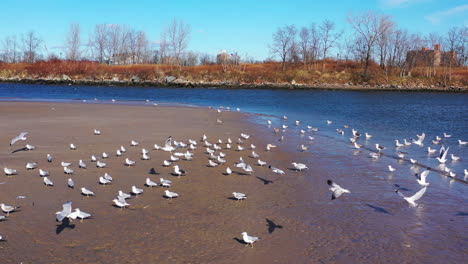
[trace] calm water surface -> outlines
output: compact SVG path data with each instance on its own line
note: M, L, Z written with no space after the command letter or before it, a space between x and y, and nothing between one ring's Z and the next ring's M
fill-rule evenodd
M468 142L468 93L344 91L321 91L225 89L113 87L8 84L2 83L0 87L0 100L87 100L92 103L96 97L99 102L112 100L146 104L145 100L160 103L239 108L244 112L262 114L255 117L255 121L266 125L266 120L273 120L273 128L285 124L289 126L284 135L293 154L300 144L307 142L307 135L317 138L311 146L310 156L303 156L300 161L310 165L327 177L340 180L341 185L352 190L354 195L349 198L350 206L327 216L331 226L340 229L347 229L342 224L342 217L357 218L348 230L366 229L377 234L382 231L382 222L390 234L382 234L378 245L385 246L387 242L403 242L404 247L412 247L423 255L436 253L434 263L446 259L450 262L456 262L466 256L467 237L468 193L463 170L468 168L468 146L458 145L458 138ZM448 161L446 166L456 172L456 182L437 172L431 172L428 179L431 183L426 194L421 200L424 206L415 209L409 208L393 191L395 182L406 188L405 195L410 196L420 189L413 175L423 168L390 157L384 157L374 161L369 158L369 150L375 150L375 144L379 143L387 148L384 153L389 156L395 156L398 150L408 152L407 157L415 159L423 166L442 170L434 155L427 155L427 147L439 149L441 145L433 145L431 141L445 132L453 137L443 139L442 144L451 148L449 152L461 157L459 162ZM374 136L368 140L360 139L359 143L365 146L365 150L357 151L348 143L352 127L361 133L368 132ZM395 139L410 141L423 131L426 135L423 148L415 145L399 149L395 148ZM318 133L307 132L301 137L300 129L306 130L306 124L320 129ZM398 170L390 174L386 167L390 164ZM345 135L336 134L337 127L345 130ZM285 122L280 119L284 114L290 119ZM374 217L370 224L365 221L366 217ZM431 258L422 257L417 259L431 262ZM294 126L295 120L301 120L301 126ZM311 225L315 222L305 216ZM328 126L326 120L334 121ZM343 125L348 125L350 129L344 129ZM440 244L447 245L441 250ZM372 199L366 203L362 201L366 199ZM358 223L367 223L363 227Z

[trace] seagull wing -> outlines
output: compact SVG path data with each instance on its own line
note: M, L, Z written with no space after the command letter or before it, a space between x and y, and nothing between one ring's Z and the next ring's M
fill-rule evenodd
M449 147L447 147L447 150L446 148L441 156L441 160L442 158L443 160L447 158L446 157L448 153Z
M26 140L25 136L29 133L27 132L22 132L22 133L13 139L11 140L10 145L10 146L17 142L19 140Z
M62 205L63 207L62 211L57 213L56 217L57 221L61 222L64 218L71 214L72 210L72 201L67 201Z
M425 187L423 188L415 194L412 196L407 199L409 199L413 201L413 202L416 201L421 198L426 191L427 187Z
M425 171L421 173L419 178L422 182L426 182L426 178L428 175L430 171L429 170L425 170Z
M442 146L439 151L439 158L442 158L444 151L445 153L445 148L446 147Z

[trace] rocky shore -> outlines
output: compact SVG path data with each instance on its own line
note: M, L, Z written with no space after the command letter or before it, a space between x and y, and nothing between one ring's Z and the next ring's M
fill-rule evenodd
M335 90L390 91L425 91L448 92L468 92L468 87L460 86L448 86L416 84L417 85L400 85L378 84L379 85L346 83L342 84L338 83L328 83L306 84L298 83L293 80L289 83L275 83L271 82L251 83L243 83L228 81L191 81L173 76L167 76L164 78L152 80L143 80L136 76L123 80L116 77L109 79L73 79L66 75L60 77L48 78L21 78L17 77L5 78L0 77L0 82L53 85L57 84L76 85L103 86L130 86L153 87L173 87L206 88L245 89L298 89L311 90L316 89Z

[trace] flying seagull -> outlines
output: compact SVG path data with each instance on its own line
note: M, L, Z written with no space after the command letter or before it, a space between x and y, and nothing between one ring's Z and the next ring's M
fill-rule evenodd
M19 140L25 140L27 139L26 134L27 136L28 132L23 132L21 133L16 137L11 140L10 145L11 146Z
M56 212L56 220L59 222L61 222L64 218L69 217L69 216L72 212L72 201L67 201L61 206L63 207L62 211Z
M336 199L344 193L350 193L350 191L346 189L344 189L337 184L331 180L327 180L327 184L331 187L329 189L332 193L332 200Z
M428 181L427 183L426 180L426 179L430 171L428 170L426 170L420 174L416 173L415 176L417 178L417 182L422 186L424 186L424 187L429 185Z
M399 190L395 190L395 192L399 194L401 196L408 202L410 207L416 207L419 205L414 201L416 201L421 198L426 191L427 187L423 187L422 189L417 192L417 193L410 197L407 197L402 194Z

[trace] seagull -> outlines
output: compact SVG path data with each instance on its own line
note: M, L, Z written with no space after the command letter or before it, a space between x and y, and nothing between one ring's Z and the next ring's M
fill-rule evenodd
M96 162L97 160L97 159L93 154L91 157L91 162Z
M398 138L396 141L395 139L395 144L397 148L399 147L403 147L406 145L404 144L399 142Z
M329 189L332 193L332 200L336 199L344 193L350 193L350 191L346 189L344 189L337 184L331 180L327 180L327 184L331 187Z
M154 144L153 148L155 149L153 150L160 150L161 148L162 147L157 144Z
M176 165L172 168L174 168L174 173L180 177L180 176L185 174L187 172L184 170L180 169L178 165Z
M442 137L438 136L436 136L436 141L441 141L442 139Z
M131 191L132 194L136 195L141 194L143 193L143 189L138 188L134 185L133 184Z
M125 165L130 166L134 166L136 162L131 160L127 158L125 160Z
M101 131L96 129L94 129L94 135L101 135Z
M72 178L69 178L67 182L68 187L72 189L74 189L75 184Z
M28 151L33 150L36 148L35 146L27 144L26 147L26 148Z
M70 149L72 150L76 150L77 148L77 146L72 143L70 145Z
M29 169L33 169L37 168L38 163L36 162L30 162L26 164L26 167L29 171Z
M380 156L380 154L378 153L371 152L370 155L371 158L374 159L374 160L379 158Z
M41 177L48 176L49 176L49 171L44 171L46 170L39 169L39 173Z
M11 146L16 142L19 140L25 140L27 139L26 134L27 136L28 132L23 132L21 133L16 137L11 140L10 145Z
M104 158L104 159L109 157L109 155L105 152L102 153L102 158Z
M82 211L78 208L76 208L74 213L73 211L68 217L72 218L73 219L80 218L81 223L84 219L91 217L90 216L92 215L88 213L86 213Z
M442 146L439 152L439 157L437 157L437 159L440 163L444 164L447 160L446 158L448 153L449 148L448 146L446 150L444 146Z
M427 149L428 154L434 154L436 151L436 149L431 149L429 146Z
M305 169L309 169L308 168L305 164L293 162L292 164L296 170L301 171Z
M49 177L43 177L43 181L46 186L54 186L53 182L49 179L47 178Z
M52 156L49 154L47 154L47 158L48 162L52 162Z
M105 173L103 177L105 179L111 181L113 181L113 178L111 177L112 176L107 173Z
M358 142L355 142L353 143L355 148L358 149L359 149L363 146L356 143Z
M252 151L252 157L256 159L260 157L255 151Z
M417 160L410 158L410 162L413 164L416 164Z
M69 167L64 167L64 173L67 174L73 174L74 173L73 169L67 168Z
M246 164L242 167L241 167L242 169L250 174L254 171L252 167L250 165Z
M308 147L303 144L300 146L300 151L303 152L307 151L308 149Z
M239 145L237 147L238 152L239 151L243 151L245 148Z
M79 168L86 168L87 167L85 163L81 160L79 160Z
M407 152L403 152L399 151L398 150L397 155L400 159L402 159L406 156L404 155L407 154Z
M135 146L139 145L139 142L132 140L130 144L131 146Z
M298 120L296 120L295 123L296 126L299 126L300 125L300 121Z
M142 156L142 158L140 159L144 160L148 160L151 158L147 155L149 154L143 153Z
M9 176L14 175L18 172L14 169L8 168L5 167L4 169L5 175Z
M69 216L72 212L72 201L66 201L62 206L62 211L56 212L56 220L59 222L61 222L64 218L69 217Z
M105 177L100 176L99 179L99 184L104 185L110 184L111 182L111 181L104 178Z
M14 212L18 207L16 207L3 204L5 203L0 203L0 207L3 212L8 214L7 215L8 217L10 212Z
M126 199L123 199L123 198L119 196L118 199L114 199L113 201L115 205L121 208L126 208L124 207L131 205L124 200Z
M258 159L257 163L259 166L263 166L267 164L267 162L263 161L259 159Z
M267 168L269 168L275 173L281 175L285 174L286 173L282 170L275 167L272 167L271 165Z
M373 135L371 135L366 132L365 131L365 135L366 139L369 139L373 137Z
M327 119L327 123L328 125L332 124L332 121L328 120Z
M283 120L288 120L288 117L287 116L283 116Z
M162 178L160 178L160 180L161 186L166 187L171 187L172 181Z
M246 233L248 232L244 232L240 233L242 234L244 242L251 245L252 249L253 247L253 243L259 240L260 240L260 238L252 236L250 236Z
M168 191L170 190L165 190L165 195L167 198L172 200L172 198L176 198L179 197L179 194L178 194L174 192Z
M234 192L232 193L234 197L235 198L239 201L240 200L246 199L247 198L246 194L237 192Z
M121 198L126 199L131 198L131 194L125 193L121 190L119 190L118 193L118 197L123 197Z
M376 149L380 152L384 149L386 148L378 144L375 144Z
M410 197L407 197L402 194L399 190L395 190L395 192L399 194L401 196L408 202L410 207L416 207L419 205L414 201L416 201L421 198L426 191L427 187L423 187L422 189L417 192L417 193Z
M414 140L414 138L412 143L417 145L419 146L423 146L422 140L423 141L425 139L425 135L423 132L422 135L417 135L418 139L419 140Z
M410 146L412 143L407 141L406 139L402 140L404 141L404 145L406 146Z
M388 165L388 170L391 172L395 172L393 171L397 170L390 165Z
M461 145L467 145L468 143L468 141L457 140L459 141L457 142Z
M119 156L117 157L122 156L122 153L119 148L117 151L116 149L116 156Z
M449 135L444 132L443 134L445 138L449 138L453 136L451 135Z
M266 150L264 151L270 151L272 147L273 148L278 147L275 145L271 144L267 144Z
M172 155L171 154L170 159L173 163L174 162L181 160L179 158Z
M88 196L86 197L93 196L95 195L95 193L89 190L84 187L83 188L82 186L81 191L82 194Z
M430 171L428 170L426 170L420 174L416 173L415 176L417 178L417 182L422 186L424 186L424 187L429 185L429 184L426 180L427 177Z
M209 166L211 167L215 167L219 165L218 163L211 161L213 160L208 160Z
M455 154L451 154L451 157L452 161L459 161L460 159L460 157L458 156L453 155Z
M165 160L163 162L163 166L167 167L171 165L173 163L171 161Z
M158 184L150 180L150 178L146 178L146 186L151 187L158 186Z
M245 139L246 139L246 140L250 138L250 135L243 133L241 133L240 136Z
M121 145L120 150L122 153L126 152L126 150L124 146L122 146Z
M232 171L228 166L226 169L226 175L230 175L232 172Z
M231 145L229 143L227 144L226 145L226 149L231 149Z
M106 166L107 164L98 160L96 163L96 167L101 168L107 167Z

